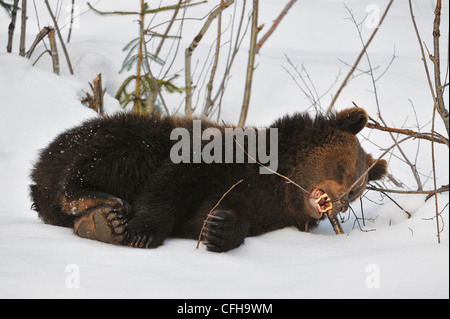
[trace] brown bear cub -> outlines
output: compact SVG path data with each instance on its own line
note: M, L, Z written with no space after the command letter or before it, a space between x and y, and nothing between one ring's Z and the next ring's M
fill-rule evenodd
M291 226L305 232L316 225L325 214L334 215L346 210L349 202L360 196L368 181L380 179L386 174L387 164L384 160L377 162L356 187L338 202L331 203L322 199L324 194L331 199L347 192L350 186L375 162L371 155L365 153L355 135L366 126L368 116L362 108L351 108L328 117L320 116L313 118L305 114L286 116L274 122L270 128L276 128L278 154L276 171L301 185L304 191L274 174L261 173L261 167L246 155L245 162L236 161L239 146L248 149L248 136L242 146L236 139L232 140L233 159L221 163L194 159L195 147L186 147L188 161L175 163L172 157L185 149L172 149L180 142L172 136L174 129L181 129L195 135L192 119L125 114L90 120L75 128L61 134L46 148L41 151L40 156L31 173L32 184L30 188L34 208L45 223L73 228L76 235L108 243L149 248L158 247L168 237L197 239L206 220L202 235L203 242L209 251L224 252L242 245L244 238ZM202 130L209 128L226 135L226 126L202 120L200 125ZM207 219L208 214L227 190L240 179L244 180L228 193ZM214 153L226 152L223 138ZM203 138L200 146L206 148L208 141ZM267 139L259 142L259 146L269 143Z

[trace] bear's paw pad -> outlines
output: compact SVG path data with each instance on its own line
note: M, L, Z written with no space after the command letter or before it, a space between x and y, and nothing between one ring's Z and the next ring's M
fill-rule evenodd
M103 242L117 245L122 243L126 237L127 231L127 219L125 213L115 209L107 205L95 208L92 212L85 214L77 219L74 224L74 232L81 237L97 240Z

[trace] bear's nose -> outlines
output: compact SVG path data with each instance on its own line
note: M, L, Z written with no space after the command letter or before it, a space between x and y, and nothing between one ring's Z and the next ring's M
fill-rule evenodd
M342 193L337 196L339 197L343 196L342 197L340 200L341 201L336 202L335 205L337 213L344 212L348 210L349 204L349 200L347 196L346 195L342 196L343 195Z

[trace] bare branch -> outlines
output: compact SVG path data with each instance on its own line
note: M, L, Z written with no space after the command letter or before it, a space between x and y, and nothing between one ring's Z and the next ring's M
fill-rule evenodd
M437 0L435 11L435 19L433 25L433 35L434 51L434 55L431 60L432 60L434 65L435 85L437 108L437 110L441 117L446 127L448 135L449 133L449 117L448 110L445 108L443 94L444 88L441 84L440 61L440 52L439 43L440 31L441 9L441 0Z
M259 52L262 46L265 42L272 34L289 10L294 4L297 0L290 0L280 14L274 21L271 27L268 31L261 39L258 43L256 47L256 54L259 54Z
M231 31L230 44L226 65L222 80L218 89L215 95L212 99L213 104L218 100L219 100L218 104L211 112L212 115L217 109L217 122L220 118L221 110L221 105L228 81L230 78L230 72L236 56L239 51L241 45L247 31L250 23L248 22L244 29L242 29L243 24L245 15L246 5L246 1L244 1L242 7L240 18L236 34L236 38L234 41L234 47L231 43L233 42L232 36L233 38L234 21L236 14L233 14L233 21L231 25Z
M67 63L69 70L72 75L74 74L70 60L67 50L61 35L56 19L52 11L48 2L48 0L46 0L44 1L46 5L50 15L54 23L55 28L57 32L61 45L63 49L64 54L66 58Z
M213 105L213 102L211 98L212 94L214 78L216 73L219 57L221 43L222 21L222 13L220 12L218 16L217 37L216 42L216 46L213 64L211 70L209 82L208 81L207 87L206 100L203 112L203 116L208 116L208 114L211 110L211 106Z
M68 43L70 42L72 30L74 18L74 14L75 0L72 0L71 9L70 18L70 22L68 35L67 42Z
M181 8L183 0L179 0L178 5L179 6L175 8L173 15L166 29L156 50L154 55L157 56L159 56L159 54L171 28L172 28L173 24L175 21L176 17L178 14L180 8Z
M442 110L439 110L437 99L435 94L431 80L431 77L428 68L421 38L416 24L412 6L411 0L409 0L410 15L412 20L417 39L418 39L419 46L421 53L422 57L422 61L424 65L426 75L431 94L433 99L434 105L434 107L438 109L438 111L442 111L444 113L440 113L446 127L447 133L449 136L449 125L448 112L445 108ZM437 5L437 7L440 2L439 0ZM440 10L438 10L439 14L440 16ZM435 32L434 30L433 35ZM436 20L435 23L436 25Z
M12 50L13 34L14 34L16 19L17 15L18 5L19 0L14 0L13 8L11 14L11 21L8 28L8 35L7 52L9 52L9 54Z
M248 111L249 104L250 102L252 81L254 69L254 65L256 52L256 47L257 35L259 31L258 22L258 12L259 0L253 0L252 24L251 33L250 45L249 56L247 67L247 71L245 87L244 94L244 99L238 124L239 127L243 127L245 123Z
M448 192L449 190L449 185L445 185L440 187L435 190L426 190L416 191L404 190L392 189L380 188L370 185L366 187L366 189L381 192L391 193L402 194L419 194L434 195L435 193L439 193Z
M27 0L22 0L22 6L21 11L22 9L21 20L21 27L20 44L19 51L20 56L25 56L25 46L26 26L26 22L27 18L26 14L27 10Z
M102 88L102 83L101 74L98 74L96 78L93 80L93 84L89 82L89 85L91 89L93 94L92 96L88 93L86 93L86 97L81 100L81 103L92 109L100 116L105 118L107 117L105 113L104 114L103 97L105 93L106 91L107 90Z
M37 45L50 31L50 27L44 27L38 34L36 37L35 41L34 41L26 55L27 58L30 58L35 49Z
M193 113L192 102L192 90L191 69L191 57L193 52L198 45L214 19L218 16L218 14L235 2L233 0L229 0L220 5L216 9L212 11L202 28L195 38L193 40L190 45L185 51L185 74L186 92L185 111L185 115L191 117Z
M390 0L390 1L384 12L384 13L379 22L377 27L375 29L368 41L359 55L353 66L349 72L333 98L331 103L327 110L326 114L330 114L331 111L337 99L353 73L366 51L373 39L384 20L394 0Z
M60 72L59 57L57 50L55 35L55 32L53 28L50 28L48 35L50 44L51 51L50 52L52 59L54 73L59 75Z
M372 124L374 123L368 123L367 122L366 127L372 129L389 132L402 134L411 136L415 138L428 140L447 145L448 148L449 146L449 140L446 138L442 136L436 136L436 134L424 133L417 132L407 129L400 129L383 126L382 126L378 123Z

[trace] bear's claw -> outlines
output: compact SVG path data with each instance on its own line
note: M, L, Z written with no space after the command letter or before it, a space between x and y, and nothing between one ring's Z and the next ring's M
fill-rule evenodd
M123 243L125 245L136 248L155 248L162 244L162 240L158 239L156 236L152 236L148 234L145 234L134 231L129 231Z

